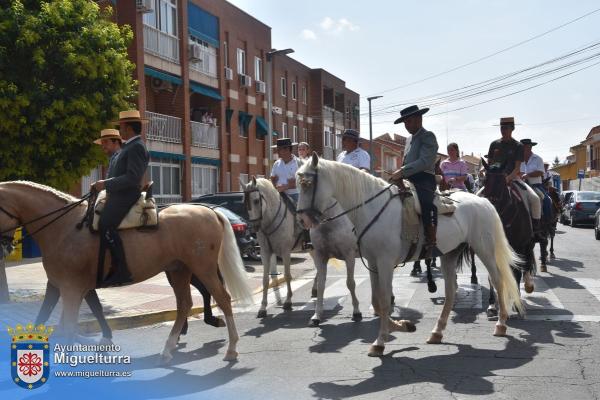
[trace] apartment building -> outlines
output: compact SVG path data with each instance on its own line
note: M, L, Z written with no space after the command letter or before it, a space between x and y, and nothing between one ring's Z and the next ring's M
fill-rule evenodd
M137 105L149 120L144 135L151 158L147 177L154 181L154 192L158 201L163 203L184 201L206 193L236 190L253 175L260 176L268 175L269 163L267 150L277 136L292 138L296 141L308 141L315 150L331 160L339 150L340 141L334 135L349 127L359 129L359 95L345 87L345 82L322 69L312 69L285 55L275 55L269 63L266 56L271 50L271 28L225 0L157 0L113 1L103 0L99 4L113 6L115 23L131 25L135 37L129 49L130 59L137 65L133 76L139 83ZM272 70L272 133L268 136L267 74ZM103 171L98 168L82 179L81 192L88 190L89 182L99 178Z

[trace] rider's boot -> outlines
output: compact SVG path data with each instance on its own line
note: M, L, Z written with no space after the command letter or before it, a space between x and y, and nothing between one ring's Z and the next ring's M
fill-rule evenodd
M424 257L429 258L438 257L442 255L441 251L437 248L436 234L437 226L434 224L427 224L425 227L425 234Z
M534 240L539 241L541 238L542 240L542 234L541 219L532 219L533 230L533 234Z
M106 242L111 255L111 260L112 268L111 272L102 284L104 287L124 285L133 281L131 274L128 269L122 242L116 230L108 229L105 233Z

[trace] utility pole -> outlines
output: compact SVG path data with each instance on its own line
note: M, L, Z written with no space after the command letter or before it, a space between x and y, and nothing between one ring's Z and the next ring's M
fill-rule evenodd
M370 167L370 173L374 175L373 166L373 145L372 124L372 116L371 101L380 98L384 96L371 96L373 97L368 97L367 100L369 104L369 138L370 140L369 145Z

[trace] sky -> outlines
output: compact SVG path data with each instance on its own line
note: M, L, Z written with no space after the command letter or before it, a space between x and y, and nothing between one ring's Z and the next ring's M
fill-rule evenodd
M569 2L562 0L530 0L392 1L306 0L300 1L278 0L228 0L272 28L272 46L277 49L292 48L296 51L290 56L312 68L323 68L344 80L349 88L361 95L361 137L369 138L368 107L367 97L377 95L385 96L372 101L373 115L373 138L385 133L408 134L402 125L393 125L400 109L420 98L423 104L434 102L431 109L424 117L424 127L436 134L441 152L445 152L447 143L456 142L465 154L485 155L491 141L500 138L498 123L500 117L513 116L518 125L513 135L516 139L529 138L539 143L533 150L548 162L558 156L562 162L570 153L568 148L582 142L593 126L600 125L600 63L600 57L569 69L494 92L450 103L429 100L432 95L477 83L541 63L596 42L600 42L600 10L563 27L496 55L448 73L444 73L542 34L600 8L598 0L581 0ZM457 111L452 110L522 90L584 67L589 68L530 90ZM600 53L600 46L563 62ZM437 78L425 79L441 73Z

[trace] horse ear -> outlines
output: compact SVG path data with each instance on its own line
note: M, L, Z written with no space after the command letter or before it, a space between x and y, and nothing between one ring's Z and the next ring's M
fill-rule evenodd
M253 174L252 179L252 185L255 186L256 186L257 182L256 183L256 178Z
M313 168L316 168L318 164L319 158L316 152L317 151L313 151L311 164Z

